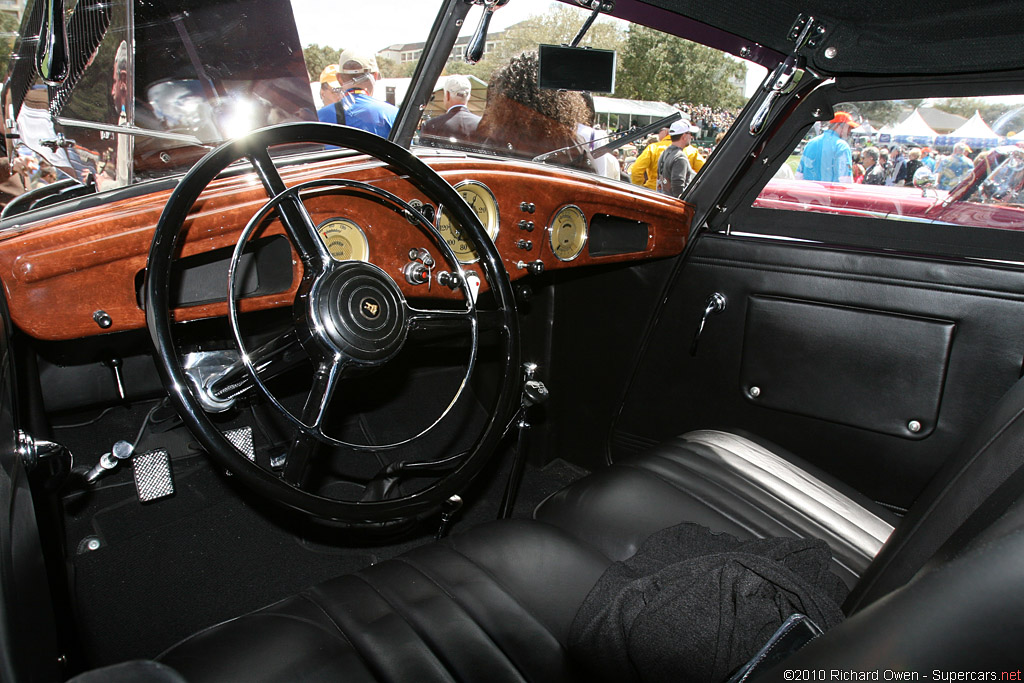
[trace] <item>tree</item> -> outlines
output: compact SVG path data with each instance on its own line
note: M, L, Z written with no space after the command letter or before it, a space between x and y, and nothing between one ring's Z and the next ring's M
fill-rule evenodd
M306 65L309 72L310 81L318 79L324 68L332 64L337 64L342 50L320 45L314 43L307 46L303 50Z
M919 99L910 99L908 100L884 100L837 104L834 109L848 112L854 114L856 118L869 121L877 128L898 123L922 104L923 100Z
M954 99L947 99L931 102L932 107L970 119L977 111L985 121L990 124L996 121L1001 116L1017 106L1003 102L990 102L982 99L970 98L958 98Z
M588 18L589 12L558 3L543 15L534 15L509 27L502 34L492 34L491 39L495 42L494 49L475 65L462 62L447 66L450 72L475 76L488 83L494 71L507 63L513 57L527 51L536 51L539 44L569 44ZM580 46L600 49L619 50L624 40L624 35L616 22L606 19L597 19L580 43Z
M742 63L719 51L639 25L631 25L619 55L616 96L631 99L662 101L671 103L682 102L726 109L741 107L745 100L742 92L745 68Z
M399 65L392 59L378 56L377 59L378 68L382 78L393 78L399 76Z
M5 77L7 76L10 57L14 47L19 31L19 23L16 15L6 12L0 12L0 76Z

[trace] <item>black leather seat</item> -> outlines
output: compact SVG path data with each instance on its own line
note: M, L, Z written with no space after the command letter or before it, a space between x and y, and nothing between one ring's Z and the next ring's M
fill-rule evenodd
M365 680L388 681L553 681L593 679L566 654L564 643L578 607L610 562L629 556L649 533L682 521L693 521L746 538L773 534L823 537L833 550L837 572L855 587L845 608L851 618L792 657L788 667L902 667L931 673L932 668L1012 664L1024 636L1024 504L1016 503L1024 490L1024 383L1017 383L955 461L947 464L903 521L792 457L751 439L722 432L695 432L671 441L642 456L612 466L558 493L538 508L536 519L496 522L331 581L262 610L203 631L169 650L159 659L191 681Z

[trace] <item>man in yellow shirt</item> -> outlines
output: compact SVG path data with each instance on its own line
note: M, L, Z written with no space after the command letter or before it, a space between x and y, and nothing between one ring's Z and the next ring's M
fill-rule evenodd
M697 126L690 125L685 134L685 138L683 148L683 152L689 162L691 167L695 173L699 171L704 166L705 160L696 147L692 143L693 137L701 131Z
M655 191L657 183L657 167L660 154L672 143L669 134L669 127L665 126L659 130L658 135L659 139L645 148L639 155L631 168L630 174L632 184L642 185Z

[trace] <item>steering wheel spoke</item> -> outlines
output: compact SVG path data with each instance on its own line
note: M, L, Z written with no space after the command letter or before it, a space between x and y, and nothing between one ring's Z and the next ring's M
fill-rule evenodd
M303 411L301 421L309 429L321 435L323 426L330 404L345 368L350 364L340 357L320 364L314 375L313 383L307 398Z
M299 255L306 267L307 273L320 273L330 261L330 256L319 236L311 216L298 195L294 194L284 198L280 205L281 220ZM288 189L267 148L262 147L249 153L248 157L268 194L272 198L284 192Z
M348 127L304 122L269 127L228 142L206 156L177 184L158 223L149 252L144 289L146 318L164 386L182 420L212 459L233 472L240 483L285 506L357 528L432 515L451 496L464 492L495 450L508 418L519 405L520 350L514 294L501 258L476 215L447 181L414 155L382 137ZM401 213L409 211L405 200L384 188L345 178L327 177L289 186L269 153L275 146L314 143L349 149L372 157L436 205L443 205L478 248L483 275L491 285L496 311L479 311L468 299L464 310L423 310L409 307L399 284L381 265L362 261L333 261L322 242L300 193L315 187L356 188L335 194L364 195ZM248 159L270 198L241 230L228 269L228 322L240 360L225 359L198 381L183 365L172 316L172 265L181 252L185 226L202 192L231 164ZM410 445L443 421L473 376L479 351L480 329L501 329L498 376L502 379L488 406L490 416L476 423L472 444L450 469L434 473L438 479L389 496L322 495L321 472L315 461L325 457L361 457L371 451L383 461L400 462ZM388 405L391 380L405 373L389 373L378 386L374 374L390 363L415 361L418 355L401 353L409 334L468 334L472 341L465 373L446 409L431 423L429 414L395 415L399 428L407 426L414 435L381 443L349 443L341 439L349 427L334 426L341 402L357 411L364 392L372 411ZM303 263L304 277L287 318L294 331L247 348L252 331L242 328L261 318L246 318L234 277L247 245L274 210ZM282 472L247 460L223 435L212 413L255 388L292 427ZM340 384L359 374L360 395L339 397ZM203 396L223 399L224 405L210 409ZM296 368L313 364L312 382ZM293 407L293 399L303 402L301 409Z
M202 389L214 403L228 402L245 394L253 388L252 376L246 366L246 359L256 374L264 381L268 381L285 373L304 362L307 357L303 351L295 330L290 330L249 352L245 360L241 358L212 378Z
M304 487L310 466L321 447L320 441L315 437L301 430L296 430L287 451L284 469L281 474L281 479L288 484L300 489Z
M457 310L435 309L431 310L419 309L409 307L409 325L410 333L425 332L464 332L477 324L477 318L474 311L468 310Z

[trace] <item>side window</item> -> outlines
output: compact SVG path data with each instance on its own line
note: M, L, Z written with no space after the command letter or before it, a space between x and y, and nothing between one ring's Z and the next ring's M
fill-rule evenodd
M814 125L752 204L758 208L881 218L900 221L1018 230L1024 228L1024 97L851 102L836 105L834 119Z

